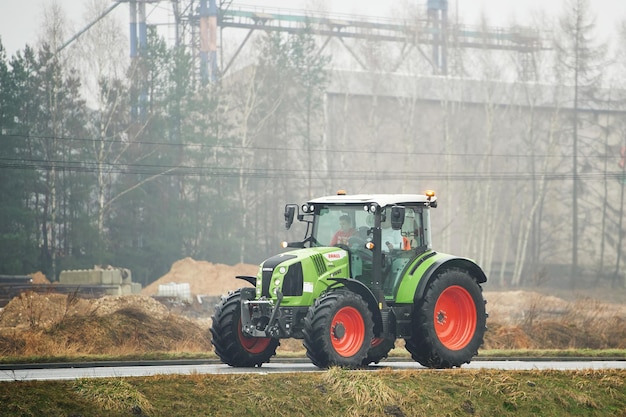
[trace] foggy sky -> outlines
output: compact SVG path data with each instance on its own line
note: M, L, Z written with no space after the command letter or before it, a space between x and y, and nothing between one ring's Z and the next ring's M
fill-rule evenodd
M491 26L508 26L513 20L525 24L538 9L553 17L557 16L562 8L562 1L529 0L519 1L485 0L449 0L450 15L458 13L464 23L469 24L478 23L481 15L485 14ZM43 19L41 8L44 3L49 3L53 0L0 0L0 37L9 57L19 50L23 49L27 42L31 47L36 44L40 26ZM427 0L394 0L390 1L360 0L298 0L294 1L280 0L234 0L233 5L242 4L269 7L279 7L316 9L324 6L334 13L388 16L391 8L401 8L403 4L425 4ZM590 0L591 7L595 10L600 35L608 37L610 33L614 33L619 22L626 19L626 1L610 0ZM55 0L64 9L72 23L69 32L76 33L88 23L83 17L83 13L93 0ZM127 6L121 4L115 11L121 22L128 23ZM161 2L160 9L169 8L169 2ZM148 12L156 5L148 6ZM159 10L152 10L153 15Z

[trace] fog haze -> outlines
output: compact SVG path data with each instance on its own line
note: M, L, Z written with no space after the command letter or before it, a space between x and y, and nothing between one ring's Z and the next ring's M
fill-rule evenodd
M537 13L542 12L553 18L559 14L563 1L554 1L530 0L513 2L497 0L449 0L449 12L451 17L458 14L460 21L466 24L479 23L482 15L490 26L506 26L514 22L525 24L529 23ZM16 1L2 0L0 7L0 35L2 43L10 56L28 44L32 46L37 42L40 26L43 20L42 7L51 1L35 0ZM283 0L250 0L238 1L234 0L231 5L250 5L262 7L286 7L294 9L328 10L333 13L370 15L375 16L390 16L394 9L401 9L407 5L426 5L426 0L412 1L407 0L387 2L370 0L366 1L348 0L335 1L313 0L300 0L287 3ZM620 20L626 20L626 3L612 0L593 0L591 5L596 14L599 31L607 37L615 32ZM67 15L74 32L78 32L89 22L83 17L90 2L82 0L56 0ZM113 13L126 25L128 21L127 7L122 5ZM162 5L150 6L152 13L158 13L160 9L167 9L170 3L161 1Z

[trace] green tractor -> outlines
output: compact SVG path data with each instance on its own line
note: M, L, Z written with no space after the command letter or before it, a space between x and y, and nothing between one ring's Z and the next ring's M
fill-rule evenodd
M387 356L398 338L405 339L405 346L415 361L429 368L452 368L470 362L483 342L487 316L481 286L487 279L481 268L471 260L437 252L432 249L430 221L430 209L437 207L435 192L427 191L424 195L412 194L348 195L341 191L336 195L313 199L301 206L287 204L284 213L286 228L290 228L295 218L306 225L305 239L300 242L284 242L283 247L293 249L267 259L261 264L257 276L238 276L254 286L241 288L223 297L212 318L211 334L215 352L223 362L235 367L254 367L269 362L283 338L301 339L311 361L320 368L335 366L355 368L378 362Z

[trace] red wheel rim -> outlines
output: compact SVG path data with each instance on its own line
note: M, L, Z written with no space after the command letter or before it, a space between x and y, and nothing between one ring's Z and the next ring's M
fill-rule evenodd
M356 354L362 347L365 337L365 326L363 318L358 310L353 307L348 306L340 309L333 318L330 330L330 335L332 346L339 355L345 357L350 357Z
M435 331L441 343L447 348L451 350L459 350L468 345L472 338L476 329L477 319L476 307L470 293L464 288L460 286L450 286L444 290L436 302L434 314L434 325Z
M271 342L271 338L246 337L242 332L241 325L241 321L239 321L238 328L239 341L240 341L242 347L248 352L252 354L257 354L261 353L266 350Z

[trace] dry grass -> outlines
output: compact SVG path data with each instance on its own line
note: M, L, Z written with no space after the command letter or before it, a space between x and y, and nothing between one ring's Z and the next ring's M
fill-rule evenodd
M128 356L158 352L203 354L212 351L206 316L194 315L194 319L183 316L185 309L172 310L150 297L144 296L105 297L97 300L80 299L75 295L25 293L12 300L0 314L0 355L5 357L107 355ZM626 349L626 319L623 306L605 304L593 299L581 298L571 302L551 296L546 297L536 293L522 293L518 291L500 294L486 294L494 300L487 305L496 313L490 315L483 350L530 349ZM303 351L301 340L283 339L278 352L282 355L300 355ZM516 309L517 322L504 315L511 307L511 296L526 303ZM402 350L403 341L399 339L396 350Z
M5 323L9 322L14 326L0 328L0 356L38 356L47 355L54 356L104 354L121 355L154 352L205 352L212 349L207 331L187 318L169 313L158 314L154 311L162 312L157 302L147 297L143 297L142 303L128 304L127 300L120 302L117 309L111 307L111 301L82 300L78 301L70 295L42 295L30 293L15 299L9 304L0 319ZM156 307L151 303L157 303Z
M189 416L278 416L301 417L356 416L397 417L420 416L462 416L466 415L515 417L522 416L623 416L626 409L625 370L553 371L439 370L372 371L368 372L330 369L318 372L268 374L160 375L152 377L115 378L69 381L33 381L0 383L0 415L38 416L43 415L121 416L140 415L156 417Z
M152 406L143 394L137 390L135 386L120 378L97 379L87 378L76 379L73 385L73 390L99 409L109 411L121 411L132 410L133 414L138 415L143 413L152 411Z
M490 293L486 296L495 299L495 314L491 314L488 323L489 330L486 334L484 348L490 349L626 349L626 306L618 304L609 304L587 297L580 297L571 302L552 296L547 296L534 292L515 291L502 293ZM520 299L517 304L513 301L513 297ZM511 307L516 310L511 313Z
M336 367L332 367L322 376L324 389L333 395L326 396L326 403L331 409L336 395L342 398L353 398L354 404L346 410L346 415L350 415L359 416L360 410L366 409L371 411L375 415L383 415L386 407L390 404L398 404L401 398L390 388L386 384L384 379L380 378L380 374L363 371L356 371L348 370Z

